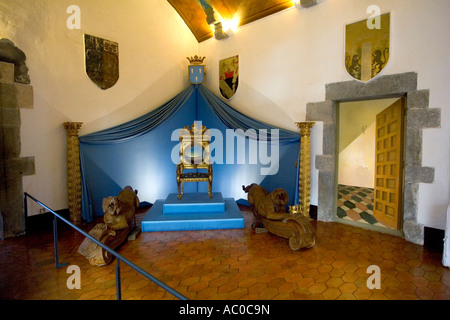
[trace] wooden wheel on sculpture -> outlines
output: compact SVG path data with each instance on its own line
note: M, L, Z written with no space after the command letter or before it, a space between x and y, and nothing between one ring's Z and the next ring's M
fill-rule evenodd
M112 230L108 230L108 233L102 238L101 242L108 246L109 247L114 250L118 247L123 243L124 243L130 232L130 227L126 227L125 229L118 230L116 231ZM114 259L114 255L109 252L103 248L102 249L102 257L105 262L105 266L111 263Z
M111 254L111 253L104 249L102 249L102 257L105 262L105 265L107 265L111 263L114 259L114 255Z
M309 220L302 216L293 216L295 217L290 217L286 219L286 224L288 224L291 231L291 235L289 238L289 245L292 250L298 250L302 248L309 248L315 245L315 240L314 231L309 223L305 223ZM306 230L310 228L312 230Z

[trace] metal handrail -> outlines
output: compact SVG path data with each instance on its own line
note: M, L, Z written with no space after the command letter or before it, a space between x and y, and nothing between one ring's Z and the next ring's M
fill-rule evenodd
M54 218L53 223L54 249L55 249L55 264L57 269L58 268L69 264L66 263L62 264L59 263L58 248L58 242L57 219L60 219L71 227L76 230L101 247L116 257L117 262L116 269L116 290L117 300L121 300L120 270L120 261L122 261L141 274L180 300L188 300L188 298L162 282L112 249L91 236L58 214L46 205L29 194L25 192L24 195L24 205L26 215L27 213L27 198L31 199L39 205L53 214Z

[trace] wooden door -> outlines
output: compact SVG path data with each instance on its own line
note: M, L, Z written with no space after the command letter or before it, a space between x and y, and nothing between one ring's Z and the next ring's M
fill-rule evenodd
M402 202L403 170L403 129L404 99L402 98L381 112L376 117L375 154L375 179L374 202L373 206L374 216L377 220L393 228L398 229L400 228Z

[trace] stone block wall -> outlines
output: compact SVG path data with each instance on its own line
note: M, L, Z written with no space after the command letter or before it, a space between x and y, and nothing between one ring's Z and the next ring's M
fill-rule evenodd
M20 157L21 149L21 141L20 128L21 124L20 109L28 109L33 108L33 88L29 85L14 82L14 64L4 62L0 62L0 237L3 238L17 236L25 233L25 215L24 210L22 177L28 175L33 175L35 171L34 157Z

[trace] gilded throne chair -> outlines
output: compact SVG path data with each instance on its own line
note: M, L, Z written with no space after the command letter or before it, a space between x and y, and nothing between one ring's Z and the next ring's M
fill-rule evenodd
M212 198L212 188L213 172L209 149L210 135L205 126L199 127L197 123L194 123L191 127L187 126L180 130L180 161L177 165L177 172L178 199L181 199L183 195L183 182L208 182L208 192L209 198Z

